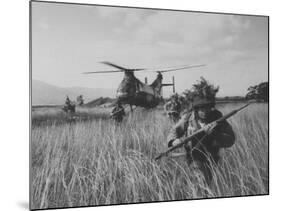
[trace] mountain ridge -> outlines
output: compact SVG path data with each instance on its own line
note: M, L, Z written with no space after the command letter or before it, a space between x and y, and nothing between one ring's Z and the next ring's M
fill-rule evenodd
M45 82L36 79L32 79L32 105L60 105L64 104L67 95L72 101L76 101L76 97L79 95L83 95L85 102L86 103L100 97L108 97L113 98L115 94L115 91L111 89L95 88L91 88L78 86L68 87L61 87L49 84Z

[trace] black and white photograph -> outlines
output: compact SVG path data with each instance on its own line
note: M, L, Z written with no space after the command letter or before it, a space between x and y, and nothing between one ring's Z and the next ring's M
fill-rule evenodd
M162 202L264 195L269 195L269 16L210 12L88 4L30 1L30 92L31 96L30 115L30 198L30 210L88 207L113 205Z

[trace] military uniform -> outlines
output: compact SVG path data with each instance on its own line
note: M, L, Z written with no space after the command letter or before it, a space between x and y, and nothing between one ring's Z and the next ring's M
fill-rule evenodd
M71 102L68 96L67 97L65 101L65 105L67 106L71 105Z
M177 100L172 100L168 102L164 105L164 109L167 114L169 118L175 122L179 119L180 114L181 110L181 105L179 101Z
M226 120L217 125L211 134L206 137L204 133L201 135L192 139L185 147L187 154L187 160L190 165L200 170L203 174L208 184L211 181L212 177L210 168L212 164L217 164L220 158L219 152L221 148L225 148L230 147L234 144L235 140L235 136L231 126ZM212 109L207 118L205 122L201 122L197 117L196 111L193 110L184 114L176 125L172 129L168 137L168 145L169 147L173 145L173 141L180 138L185 135L189 136L198 130L210 123L222 117L222 113L216 109Z
M75 103L71 102L71 101L68 96L67 96L64 107L63 108L64 111L66 112L75 113L75 107L76 107Z
M120 105L116 105L118 106L114 107L111 113L111 118L115 120L117 122L122 122L124 115L125 117L125 112L123 107Z
M190 110L184 113L179 121L172 129L168 137L168 147L170 147L181 141L181 137L190 135L202 128L202 133L200 133L195 137L194 137L184 146L187 153L187 160L190 166L196 170L199 170L203 175L207 183L210 184L212 177L212 166L217 164L220 159L220 149L231 147L235 141L235 136L231 126L226 120L217 124L212 124L213 122L223 116L221 112L215 109L215 97L220 87L216 87L208 83L202 76L201 79L197 84L194 84L187 97L191 106Z

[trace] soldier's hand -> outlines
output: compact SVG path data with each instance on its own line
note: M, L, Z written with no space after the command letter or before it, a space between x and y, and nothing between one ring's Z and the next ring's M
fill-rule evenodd
M173 147L174 146L178 144L182 142L181 141L180 139L175 139L173 143Z
M181 141L180 139L175 139L168 142L168 147L172 147L182 142Z
M206 134L210 135L215 127L217 126L217 123L215 122L211 122L213 123L210 123L203 127L203 131L204 130Z

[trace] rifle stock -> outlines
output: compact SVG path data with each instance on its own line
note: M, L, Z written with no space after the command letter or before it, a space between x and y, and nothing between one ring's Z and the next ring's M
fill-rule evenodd
M204 128L201 128L191 135L187 137L184 137L182 142L176 145L171 147L167 150L166 151L159 154L155 159L156 160L158 160L164 156L166 156L172 151L185 145L191 139L200 134L203 132L204 132ZM216 125L223 121L224 121L234 115L238 112L250 105L252 103L247 103L247 104L243 106L238 109L236 109L225 115L218 119L213 122L212 122L208 124L213 124L215 123Z

